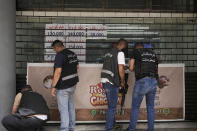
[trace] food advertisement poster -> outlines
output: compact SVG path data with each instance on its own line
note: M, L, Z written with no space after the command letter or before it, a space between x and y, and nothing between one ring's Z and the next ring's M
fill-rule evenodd
M78 73L79 77L79 82L76 89L74 98L76 110L76 121L87 121L91 122L100 121L105 121L106 119L107 105L107 101L104 90L101 83L100 84L101 79L100 77L102 66L101 64L80 64ZM185 112L184 105L185 100L184 99L184 87L185 89L184 80L184 64L159 64L159 75L161 79L168 83L166 87L162 88L163 89L157 88L155 100L155 114L156 120L183 120ZM53 76L53 63L28 63L27 83L32 86L33 90L41 94L45 99L50 109L51 116L49 121L59 121L60 119L57 105L56 98L50 95L50 89L48 89L43 86L43 82L47 76ZM131 107L132 97L132 93L135 82L135 77L134 72L129 72L129 76L128 81L129 88L125 99L125 103L123 109L122 114L120 114L120 105L122 97L119 93L118 104L116 114L116 120L123 121L128 121L130 118ZM147 120L147 115L145 97L140 107L139 120Z

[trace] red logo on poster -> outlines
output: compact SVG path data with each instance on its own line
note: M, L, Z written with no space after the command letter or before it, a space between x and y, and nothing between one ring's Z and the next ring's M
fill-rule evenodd
M92 106L103 106L108 104L106 96L105 91L103 88L101 83L96 84L98 85L90 85L90 91L89 93L93 95L90 97L90 102ZM120 104L121 93L120 95L119 93L118 104Z

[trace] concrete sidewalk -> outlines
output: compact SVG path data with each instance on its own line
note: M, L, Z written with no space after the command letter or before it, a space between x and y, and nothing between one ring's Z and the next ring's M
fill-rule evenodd
M155 131L197 131L197 122L161 122L159 123L155 123ZM76 131L105 131L105 125L103 124L78 124L76 127ZM44 127L44 131L59 131L59 125L57 126L58 125L53 126L49 125ZM138 123L136 131L146 131L147 127L147 123ZM115 131L124 131L128 126L128 124L119 124L121 127L122 128Z

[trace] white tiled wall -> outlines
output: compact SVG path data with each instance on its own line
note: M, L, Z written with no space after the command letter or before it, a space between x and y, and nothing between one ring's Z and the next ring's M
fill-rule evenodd
M53 11L55 12L47 11L16 11L16 15L19 16L67 16L84 17L180 17L197 17L197 13L159 13L139 12L59 12Z

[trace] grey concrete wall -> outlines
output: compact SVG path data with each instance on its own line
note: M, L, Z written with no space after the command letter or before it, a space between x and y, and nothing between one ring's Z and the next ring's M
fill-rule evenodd
M0 0L0 121L2 120L3 116L11 112L11 108L15 94L15 77L16 73L15 72L15 20L16 22L15 13L16 15L15 6L15 0ZM4 131L5 130L1 124L0 122L0 131Z

